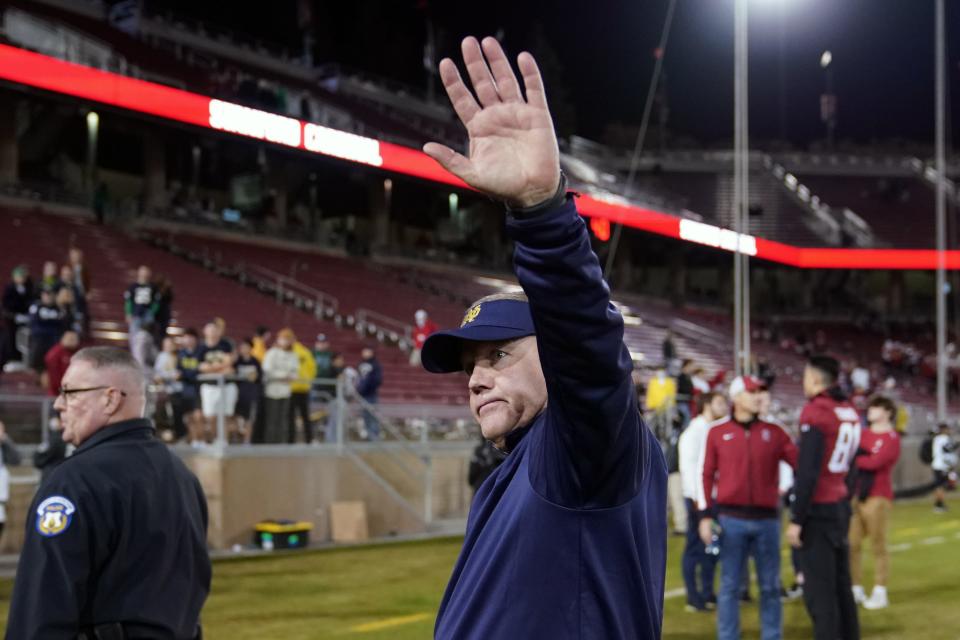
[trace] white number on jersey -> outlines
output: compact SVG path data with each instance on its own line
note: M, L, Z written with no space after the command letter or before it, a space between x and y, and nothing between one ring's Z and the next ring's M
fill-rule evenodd
M845 473L849 471L851 461L856 453L859 446L861 428L859 424L854 422L843 422L840 425L835 446L828 463L828 470L832 473Z

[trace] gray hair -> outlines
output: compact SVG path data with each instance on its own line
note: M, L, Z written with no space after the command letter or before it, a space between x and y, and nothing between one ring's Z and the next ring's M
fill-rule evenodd
M130 377L131 381L140 385L142 391L145 383L143 369L129 351L120 348L108 346L95 346L81 349L72 357L71 362L82 361L88 363L94 370L111 369L121 372L126 376Z
M527 296L521 292L513 293L506 292L502 293L497 293L485 296L469 305L468 309L471 309L477 305L490 302L499 301L513 301L529 303Z

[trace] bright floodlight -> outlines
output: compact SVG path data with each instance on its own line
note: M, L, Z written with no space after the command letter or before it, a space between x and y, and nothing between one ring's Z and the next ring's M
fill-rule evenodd
M832 60L832 54L828 49L822 53L820 60L820 66L825 69L831 64Z

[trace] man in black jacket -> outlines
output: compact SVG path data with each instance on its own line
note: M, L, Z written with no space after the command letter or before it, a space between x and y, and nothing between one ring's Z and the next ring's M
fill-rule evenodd
M207 505L199 480L154 435L153 425L143 417L145 390L141 368L128 352L108 346L81 350L72 358L55 404L63 424L63 439L77 447L73 455L57 466L41 484L30 507L6 633L7 640L34 638L73 640L79 637L163 638L190 640L200 637L199 614L210 588L211 567L206 545Z

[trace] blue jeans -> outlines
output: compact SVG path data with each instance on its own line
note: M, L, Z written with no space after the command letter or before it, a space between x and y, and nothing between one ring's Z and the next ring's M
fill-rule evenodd
M687 521L686 542L682 558L682 572L687 594L687 603L699 609L703 609L708 601L714 599L714 576L717 557L706 553L705 546L698 533L699 521L699 516L693 501L689 498L685 500L688 517ZM699 582L697 577L699 569Z
M775 518L753 520L721 515L718 520L722 530L720 546L721 578L717 609L717 640L739 640L740 633L739 601L743 570L748 556L753 556L759 582L761 635L761 640L780 640L782 636L782 606L780 598L780 529L779 520Z

